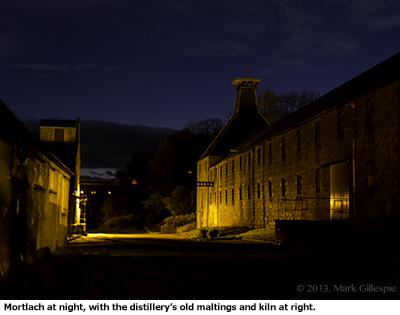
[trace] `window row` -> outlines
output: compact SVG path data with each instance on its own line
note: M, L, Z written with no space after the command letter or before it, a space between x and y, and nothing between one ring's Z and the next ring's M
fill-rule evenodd
M366 171L366 184L368 191L374 191L375 183L375 174L374 161L373 160L369 161L366 161L365 167ZM229 190L228 189L219 191L219 204L223 203L228 204L229 199L234 206L235 200L235 189L233 188ZM251 184L246 186L240 186L238 189L238 195L236 196L240 201L245 199L243 198L251 199L252 195L252 188ZM321 192L321 171L317 170L314 175L315 177L315 192L317 193ZM296 191L297 195L301 195L303 191L302 184L303 179L301 175L296 175ZM264 193L264 185L257 183L254 194L256 195L256 198L261 198ZM287 182L285 178L281 178L281 193L280 191L281 196L285 196L288 194L287 187ZM272 181L268 181L267 194L266 196L272 198L273 196L273 185ZM217 203L217 192L213 193L210 193L210 204Z
M219 203L223 203L228 204L229 199L234 206L235 198L235 189L233 188L230 190L219 190ZM244 200L244 198L251 199L252 195L252 187L249 185L245 186L240 186L238 189L238 194L236 197L240 200ZM321 192L321 176L320 171L315 171L315 192ZM264 185L257 183L254 194L256 195L256 198L261 198L264 191ZM296 187L298 196L302 194L302 179L301 175L297 175ZM286 196L288 192L287 189L287 183L284 177L281 180L281 195ZM268 190L267 197L273 197L273 186L272 181L268 181ZM210 193L210 198L209 200L210 204L217 203L217 193Z

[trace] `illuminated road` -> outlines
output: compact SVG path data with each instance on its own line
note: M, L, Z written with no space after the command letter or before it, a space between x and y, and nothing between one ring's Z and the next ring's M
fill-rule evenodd
M21 299L181 299L189 300L198 299L217 300L230 299L255 299L259 300L280 299L371 299L373 294L342 292L333 292L333 285L368 284L366 283L393 285L398 281L399 260L376 254L357 254L350 252L343 254L331 253L327 254L301 253L278 246L263 243L236 241L187 241L160 235L99 235L89 235L82 243L72 244L43 259L29 268L25 275L9 284L1 291L2 299L12 298ZM399 286L396 297L392 294L380 295L374 298L398 298ZM309 285L327 285L327 287L313 287ZM332 292L311 292L328 289ZM299 284L304 286L304 291L300 292Z

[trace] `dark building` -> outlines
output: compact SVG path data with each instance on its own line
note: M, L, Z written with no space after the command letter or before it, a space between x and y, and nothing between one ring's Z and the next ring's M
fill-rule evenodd
M247 127L253 120L243 118L243 123L237 129L244 131L240 143L232 142L219 151L208 149L198 162L197 167L198 181L213 183L213 187L197 187L197 226L243 226L276 228L278 239L287 221L294 221L306 228L306 224L319 223L321 227L327 222L340 222L360 235L393 234L398 238L400 217L400 53L399 53L333 90L306 106L255 133ZM253 99L253 108L257 104ZM219 144L224 141L217 138Z
M68 218L70 194L70 183L75 174L67 165L45 146L33 132L0 100L0 282L6 279L12 274L18 274L25 266L29 265L41 257L46 253L66 244L68 229Z

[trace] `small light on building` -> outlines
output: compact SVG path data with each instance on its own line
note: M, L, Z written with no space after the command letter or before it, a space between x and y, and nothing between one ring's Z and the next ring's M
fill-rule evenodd
M108 194L111 194L111 191L108 191Z

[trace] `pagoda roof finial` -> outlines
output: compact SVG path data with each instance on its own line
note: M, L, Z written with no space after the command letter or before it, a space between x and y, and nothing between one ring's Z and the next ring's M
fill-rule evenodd
M242 69L245 70L245 76L247 77L248 76L247 73L248 69L249 69L251 68L247 66L247 62L246 65L246 67Z

